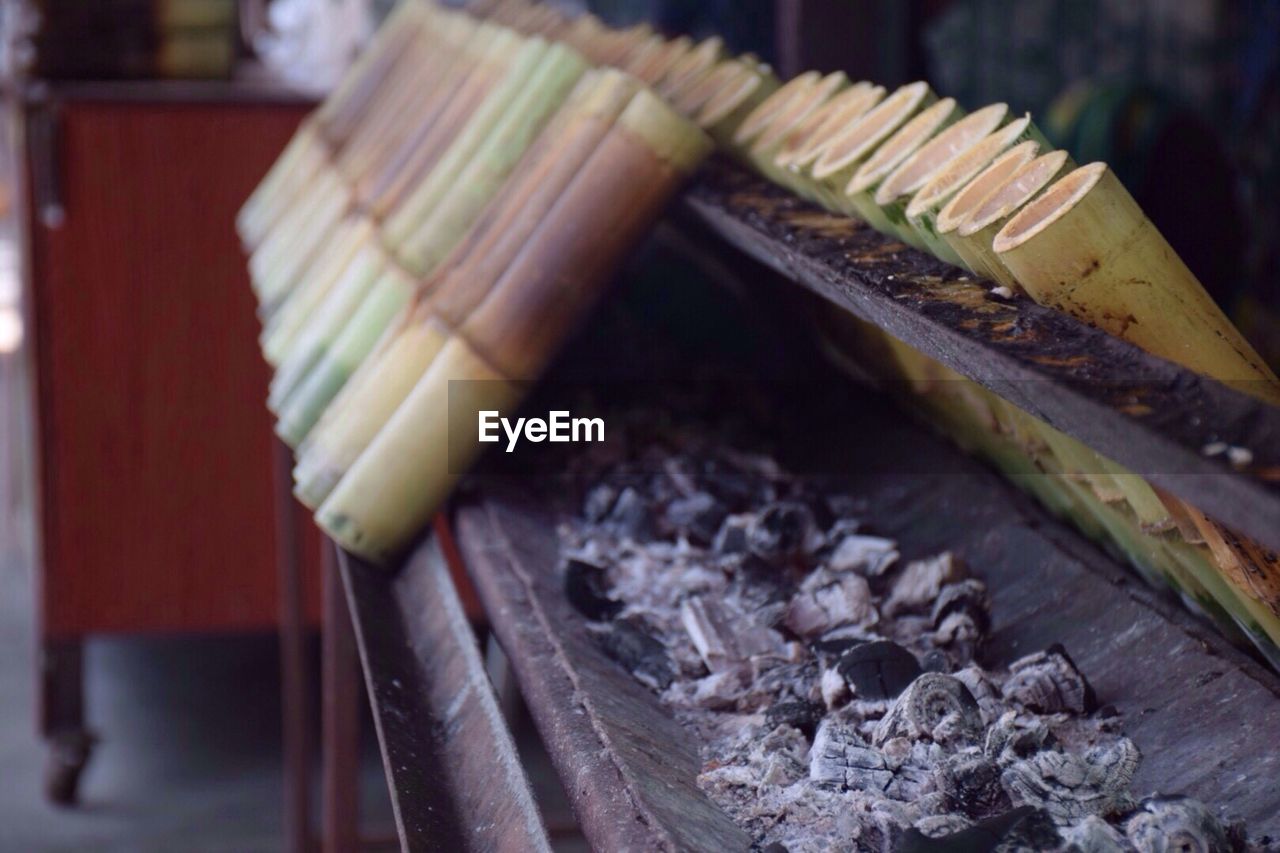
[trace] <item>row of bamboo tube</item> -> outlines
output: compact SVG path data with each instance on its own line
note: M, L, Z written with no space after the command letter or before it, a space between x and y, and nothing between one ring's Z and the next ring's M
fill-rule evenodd
M921 81L890 91L869 81L852 81L842 73L805 72L784 83L753 56L730 56L716 37L696 44L685 37L668 38L642 27L612 31L589 15L570 20L527 0L485 0L471 5L476 13L526 31L556 31L598 63L619 66L655 84L674 106L706 127L723 151L773 181L834 212L859 219L885 234L1189 368L1275 405L1280 403L1280 382L1201 286L1105 163L1077 166L1066 152L1054 150L1029 117L998 103L969 113ZM1239 630L1280 668L1280 559L1016 406L876 329L832 311L825 340L837 358L872 359L890 374L909 380L917 405L967 447L988 457L1027 490L1096 537L1121 549L1154 583L1171 585L1194 607Z
M419 0L401 0L337 89L307 120L240 212L237 223L260 308L263 354L275 370L267 403L277 418L277 433L296 450L295 493L316 512L317 523L347 550L374 561L388 561L409 545L478 453L477 414L484 409L509 414L595 299L618 264L713 145L705 132L673 109L640 78L596 63L530 16L517 28Z

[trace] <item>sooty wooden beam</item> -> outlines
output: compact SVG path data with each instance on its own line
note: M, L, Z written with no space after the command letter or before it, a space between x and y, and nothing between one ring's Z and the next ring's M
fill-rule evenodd
M396 573L372 566L348 554L339 554L339 566L349 601L402 848L408 851L445 850L498 850L551 851L529 784L485 671L475 637L435 540L427 537L415 549Z
M741 251L982 385L1185 500L1225 524L1280 551L1280 409L1142 351L1128 343L1022 297L1006 299L991 294L991 286L925 254L887 238L855 220L826 213L728 162L709 163L684 200L692 215ZM1249 450L1254 460L1248 471L1233 470L1224 455L1206 456L1204 449L1217 441Z

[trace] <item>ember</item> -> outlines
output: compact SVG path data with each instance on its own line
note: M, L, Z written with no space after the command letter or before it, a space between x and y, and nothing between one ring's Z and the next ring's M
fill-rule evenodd
M862 531L846 495L814 496L811 485L786 476L771 459L710 449L704 459L649 449L641 460L587 472L583 515L562 527L566 593L591 624L608 654L652 689L702 744L701 788L766 849L791 851L862 850L1229 850L1241 846L1239 829L1225 829L1209 808L1191 799L1151 798L1139 803L1128 788L1141 757L1110 706L1099 710L1092 688L1063 647L1055 645L994 670L974 662L991 621L986 585L951 551L902 562L898 542Z

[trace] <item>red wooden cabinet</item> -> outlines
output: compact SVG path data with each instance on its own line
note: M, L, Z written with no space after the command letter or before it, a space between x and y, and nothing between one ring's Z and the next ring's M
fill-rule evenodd
M308 108L296 100L244 96L233 84L194 85L145 83L67 87L26 108L28 279L34 344L41 554L37 604L46 657L45 731L78 729L78 640L102 632L216 632L274 628L278 610L271 425L264 403L269 373L258 352L255 306L233 224L236 211L277 155ZM309 613L318 614L318 582L309 582Z

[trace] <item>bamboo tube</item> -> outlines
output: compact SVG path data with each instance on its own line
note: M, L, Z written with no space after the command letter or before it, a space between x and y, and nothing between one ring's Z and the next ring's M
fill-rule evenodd
M672 98L713 69L725 56L724 40L718 36L712 36L704 40L682 54L663 75L653 82L653 87L656 92L666 98Z
M269 254L257 268L257 273L250 276L256 293L267 312L274 310L312 258L329 232L343 217L350 207L351 197L350 190L340 178L330 172L317 204L310 209L300 208L301 216L295 220L297 226L289 232L281 230L273 232L272 237L279 233L282 239L277 243L264 242L262 248L278 248L278 253ZM253 270L253 261L262 257L257 252L249 259Z
M633 79L616 71L593 72L531 149L524 161L452 260L440 271L441 284L429 299L419 299L407 320L392 330L330 406L303 448L296 473L298 497L307 506L315 508L408 394L453 330L461 325L515 257L639 88Z
M377 280L390 264L385 252L375 241L363 245L297 334L292 346L282 356L279 367L271 382L267 406L274 414L280 411L296 387L303 381Z
M936 228L939 235L961 260L959 265L974 273L972 268L951 245L947 236L962 224L974 210L997 190L1009 181L1019 168L1034 159L1040 151L1040 144L1029 140L1016 146L996 159L945 204L939 212L936 222Z
M1010 148L1025 141L1040 145L1036 139L1023 139L1031 124L1030 115L1015 119L981 140L967 151L953 159L935 174L912 198L905 211L907 224L931 252L941 259L958 266L964 266L959 257L937 233L937 216L942 207L997 157Z
M620 65L621 69L649 84L654 83L668 73L687 54L693 49L694 43L687 35L670 40L655 34L627 57Z
M775 114L769 125L763 130L749 148L747 154L748 158L757 171L780 184L784 183L784 177L774 162L788 135L802 124L807 117L819 109L834 96L850 86L850 82L845 72L834 72L825 76L815 85L805 90L803 94L789 100L787 104Z
M905 161L936 134L962 119L965 114L952 98L944 98L923 109L867 157L846 185L837 201L841 209L861 219L884 233L893 233L893 227L873 198L880 185Z
M364 216L351 215L343 223L336 238L332 240L321 258L317 261L315 274L308 276L271 317L264 327L260 337L266 361L274 367L278 367L311 314L324 298L345 269L351 262L359 248L374 236L374 224Z
M510 109L493 125L491 134L480 146L429 215L397 249L402 262L421 275L429 273L449 254L500 187L534 138L567 97L587 68L585 60L571 48L556 44L548 50L545 59L529 78L527 90L513 102Z
M1074 170L1012 218L996 236L992 247L1032 298L1134 343L1144 349L1275 404L1280 402L1280 382L1209 296L1107 167L1097 163Z
M395 249L403 243L436 206L483 141L492 137L493 129L528 85L532 76L547 56L551 46L541 39L529 39L517 52L501 81L477 109L435 165L430 174L383 222L383 240L389 248ZM556 57L567 55L561 50Z
M985 277L1011 288L1020 288L1015 276L1010 272L992 249L993 237L1016 212L1041 193L1059 177L1074 169L1075 165L1064 151L1051 151L1017 169L1005 183L976 206L958 226L943 237L975 274Z
M739 152L745 152L775 119L794 99L806 97L807 91L818 84L822 77L817 71L809 71L798 75L778 88L758 103L754 110L743 119L731 138L731 148Z
M926 83L916 82L900 87L832 140L824 152L809 168L815 190L822 204L832 211L851 213L853 209L845 203L844 189L856 172L881 144L890 138L920 111L935 101L932 91ZM955 105L949 99L943 109L949 112Z
M855 84L829 101L792 132L784 142L775 160L775 165L789 187L802 196L813 201L818 200L818 192L807 172L825 153L845 130L853 126L885 97L886 88L863 82Z
M462 305L475 305L514 253L589 152L638 88L636 81L620 72L589 72L552 123L521 160L521 167L486 208L486 212L427 285L418 289L418 300L435 307L435 314L458 324ZM407 302L410 292L397 290L382 295L377 286L294 395L280 419L278 434L294 447L306 437L330 403L372 351ZM388 407L394 412L394 404L379 404L388 395L380 392L385 384L393 388L408 365L383 362L353 417L359 422L366 422ZM400 348L398 354L405 357L424 350ZM384 372L390 371L390 382L383 379Z
M672 105L683 115L689 118L694 118L716 93L730 84L740 72L741 66L733 60L726 60L719 63L705 75L699 79L695 85L687 87L677 98L671 100Z
M478 310L444 348L406 400L338 484L317 513L317 522L346 549L379 562L401 551L444 498L483 445L467 437L483 408L509 413L523 391L513 380L537 376L572 326L592 304L623 254L640 239L667 201L711 146L696 128L647 91L636 96ZM580 240L578 224L589 225L599 241ZM458 436L451 448L449 434Z
M987 106L957 121L932 137L908 157L876 187L872 199L890 225L890 232L911 245L924 249L925 244L906 223L906 207L912 195L919 191L934 175L1005 122L1008 115L1008 106L1002 103Z
M696 116L696 121L721 147L730 148L732 139L746 119L779 90L781 83L773 73L765 68L753 67L737 61L738 72L726 85L711 96Z

